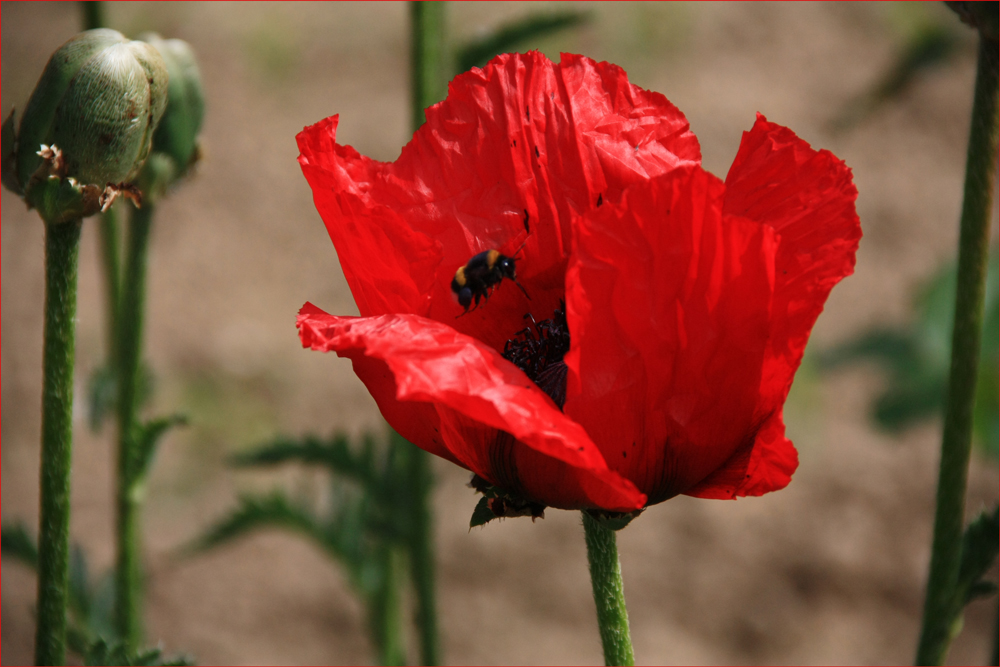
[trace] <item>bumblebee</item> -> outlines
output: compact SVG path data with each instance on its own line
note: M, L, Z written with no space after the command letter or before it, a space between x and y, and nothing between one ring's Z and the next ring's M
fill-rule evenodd
M526 290L516 279L515 260L517 253L511 257L505 256L494 248L475 255L463 266L457 270L451 284L451 289L457 297L459 303L465 310L464 314L469 312L471 303L475 302L475 307L479 306L480 300L487 300L494 288L505 278L512 280L530 300Z

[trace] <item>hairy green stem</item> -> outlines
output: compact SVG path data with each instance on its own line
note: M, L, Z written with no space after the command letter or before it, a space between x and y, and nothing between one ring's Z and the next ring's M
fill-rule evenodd
M431 508L433 481L430 465L430 455L414 446L410 461L411 480L415 491L414 495L418 500L413 506L412 525L413 533L410 558L415 590L422 665L439 665L439 652L437 618L436 610L433 517Z
M139 515L141 504L142 473L138 468L138 438L140 431L137 419L145 296L146 272L149 237L154 207L150 201L141 208L133 210L130 220L118 338L119 353L117 363L119 447L118 455L117 524L118 554L116 569L116 597L115 618L120 640L131 650L138 646L141 624L140 614L141 582Z
M409 459L409 477L414 493L412 509L412 532L409 546L411 571L416 599L416 618L419 631L421 665L439 665L440 655L436 607L435 564L433 533L433 517L431 508L433 485L429 454L408 444L413 450ZM411 118L414 131L425 121L424 109L440 100L443 95L445 62L445 5L439 2L411 2Z
M980 37L980 42L961 220L955 314L950 374L944 422L931 559L920 639L916 661L921 665L935 665L944 663L950 643L959 630L964 601L959 599L956 591L960 564L976 384L978 370L989 247L993 181L996 177L998 130L998 43Z
M402 634L401 597L401 585L405 563L404 556L397 547L386 545L381 551L382 567L384 579L373 609L374 617L374 638L378 645L380 663L384 665L403 665L407 663Z
M410 3L411 18L411 125L415 131L425 120L424 109L443 99L445 89L445 3L434 1L415 1Z
M616 542L616 534L584 511L582 513L592 586L606 665L634 665L634 659Z
M112 369L117 355L117 335L119 324L120 296L120 264L119 255L118 226L115 209L111 208L101 215L99 227L101 248L101 261L105 276L105 284L107 304L107 354L108 362Z
M78 255L82 220L46 225L45 274L45 302L43 374L38 581L38 600L35 665L63 665L65 654L69 551L70 482L72 450L72 421Z

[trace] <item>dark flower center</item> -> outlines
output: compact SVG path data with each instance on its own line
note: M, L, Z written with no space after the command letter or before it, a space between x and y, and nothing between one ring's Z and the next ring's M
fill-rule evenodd
M506 341L502 356L519 368L562 409L566 399L566 384L567 368L562 359L570 347L570 336L565 313L565 305L562 301L551 318L536 322L533 316L529 313L524 316L532 323L515 334L513 338Z

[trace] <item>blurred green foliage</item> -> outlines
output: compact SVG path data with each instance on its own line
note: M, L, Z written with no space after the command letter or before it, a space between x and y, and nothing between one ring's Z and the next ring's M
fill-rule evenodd
M416 491L409 469L409 459L417 451L393 431L387 441L379 442L369 434L353 445L342 433L325 440L310 436L299 439L279 437L232 459L234 467L255 468L294 463L322 468L329 473L331 485L328 501L318 504L306 498L292 498L285 490L276 489L266 494L246 494L241 497L237 507L193 543L188 550L195 553L214 548L260 529L281 528L305 536L345 569L352 586L367 608L371 640L383 664L406 664L400 629L399 594L404 553L414 537L414 523L411 517Z
M531 14L502 25L492 32L480 38L472 40L456 48L455 55L455 74L469 71L472 67L482 67L496 55L515 50L534 39L549 35L561 30L583 24L591 19L590 13L581 11L568 10L556 12Z
M900 35L900 40L891 63L868 88L846 103L830 122L830 131L839 132L850 129L870 116L887 104L901 97L919 77L927 71L945 64L959 52L966 34L947 13L923 6L931 3L890 3L889 21Z
M820 367L828 370L871 361L882 367L889 377L887 387L875 400L871 408L872 420L882 428L896 433L918 422L940 414L943 410L950 366L951 340L957 274L955 264L950 264L938 272L919 292L914 303L914 320L906 326L873 328L853 340L821 353L819 357ZM1000 444L1000 384L997 379L1000 361L1000 290L998 286L998 253L994 248L990 259L974 419L974 441L983 453L996 458Z
M84 550L78 545L73 545L70 562L69 581L67 643L69 650L80 656L86 665L189 665L194 663L188 657L180 656L165 659L160 648L149 648L130 652L117 640L114 625L114 605L115 597L113 572L109 571L96 578L91 575ZM21 521L2 527L2 552L4 557L18 561L37 572L38 555L36 541Z

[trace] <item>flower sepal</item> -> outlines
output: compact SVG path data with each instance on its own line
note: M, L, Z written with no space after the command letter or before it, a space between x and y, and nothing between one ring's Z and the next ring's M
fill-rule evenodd
M91 184L83 184L66 174L66 164L60 149L56 145L48 146L42 144L38 153L43 161L28 181L23 196L29 208L35 208L46 224L58 224L86 217L108 210L119 195L132 200L137 207L141 205L141 194L133 184L107 184L104 188Z
M23 187L17 177L16 166L16 149L15 112L13 108L4 122L0 131L2 138L0 142L0 182L9 190L19 196L23 196Z
M585 510L589 515L603 527L612 531L618 531L629 525L630 522L644 512L646 508L641 508L630 512L615 512L604 510L595 509Z
M539 503L524 500L493 485L478 475L474 475L469 486L483 495L476 507L470 520L470 528L484 525L490 521L500 518L510 518L522 516L530 516L533 522L539 518L544 518L545 506Z

